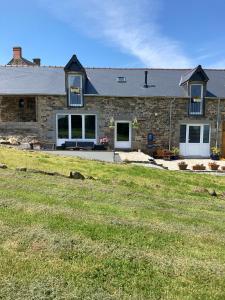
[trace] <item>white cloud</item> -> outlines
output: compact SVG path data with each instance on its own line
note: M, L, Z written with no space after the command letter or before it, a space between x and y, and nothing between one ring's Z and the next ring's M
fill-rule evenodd
M119 48L120 51L133 55L141 61L145 66L154 67L189 67L193 66L193 61L184 53L180 44L176 41L162 34L157 23L157 18L160 0L104 0L86 0L82 2L81 0L37 0L53 14L62 21L67 23L74 28L81 30L85 33Z

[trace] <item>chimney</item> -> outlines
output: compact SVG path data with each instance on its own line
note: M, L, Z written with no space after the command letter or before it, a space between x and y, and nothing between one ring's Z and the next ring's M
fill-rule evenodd
M145 81L144 88L148 88L148 72L146 69L145 74Z
M17 60L17 59L21 59L22 57L22 48L20 47L13 47L13 58Z
M39 58L34 58L33 61L34 64L38 66L42 65L41 64L41 59Z

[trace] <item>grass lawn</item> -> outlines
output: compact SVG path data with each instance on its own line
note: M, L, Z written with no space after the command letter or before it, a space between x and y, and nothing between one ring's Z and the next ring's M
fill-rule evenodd
M116 165L73 158L63 158L43 153L22 151L0 147L0 162L7 164L9 168L5 170L0 169L0 300L55 299L136 299L225 299L225 193L225 178L208 175L163 171L128 165ZM94 176L97 180L74 180L61 177L15 171L16 167L38 168L42 170L53 171L68 175L70 171L79 171L86 175ZM205 189L215 189L219 195L217 198L210 196Z

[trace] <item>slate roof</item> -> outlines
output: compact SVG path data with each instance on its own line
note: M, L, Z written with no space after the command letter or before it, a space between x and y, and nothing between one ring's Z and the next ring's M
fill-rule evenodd
M122 96L126 97L137 96L145 96L186 97L187 95L184 87L180 86L181 76L192 70L182 69L149 69L97 68L85 68L86 73L88 80L86 85L85 94L108 96ZM0 95L65 95L65 73L63 67L46 67L30 66L28 67L0 66ZM218 70L206 69L205 72L209 79L207 86L207 97L218 97L225 98L225 70ZM144 71L148 69L148 88L144 88ZM117 83L117 77L126 77L126 83Z

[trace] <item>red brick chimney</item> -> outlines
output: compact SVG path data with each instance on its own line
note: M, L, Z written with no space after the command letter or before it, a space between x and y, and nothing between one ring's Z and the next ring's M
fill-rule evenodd
M21 59L22 57L22 48L20 47L13 47L13 58L16 59Z

